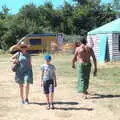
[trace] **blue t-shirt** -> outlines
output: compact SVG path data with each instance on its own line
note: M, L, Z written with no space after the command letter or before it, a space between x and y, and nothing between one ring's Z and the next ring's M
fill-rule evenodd
M43 79L42 77L43 81L52 80L54 78L55 72L56 69L54 65L50 64L44 64L41 66L41 70L42 70L44 74L43 75Z

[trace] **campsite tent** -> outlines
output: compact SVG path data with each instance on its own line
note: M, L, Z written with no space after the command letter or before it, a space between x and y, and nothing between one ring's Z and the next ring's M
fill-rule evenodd
M88 33L87 39L88 45L92 47L95 53L97 60L101 62L110 61L119 61L120 59L120 18L118 19L117 19L100 27L89 32Z

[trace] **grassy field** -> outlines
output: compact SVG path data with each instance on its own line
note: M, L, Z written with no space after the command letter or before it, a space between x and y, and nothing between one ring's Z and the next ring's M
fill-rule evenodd
M98 72L97 77L93 77L91 72L90 84L89 91L90 94L88 99L84 101L80 99L80 95L77 93L76 88L76 70L72 69L71 64L72 59L73 55L67 54L55 55L51 57L53 58L52 63L56 65L56 69L57 76L58 86L56 89L55 101L56 109L53 111L49 111L45 110L44 97L40 87L39 88L40 74L40 65L44 63L43 56L42 54L36 56L32 56L32 60L34 77L34 83L31 87L31 91L30 96L31 104L29 105L20 105L19 100L18 91L18 87L14 81L14 73L10 71L10 64L9 59L10 55L0 55L0 120L35 120L79 120L81 117L81 120L120 120L120 114L119 116L120 106L120 62L112 63L110 63L98 64Z

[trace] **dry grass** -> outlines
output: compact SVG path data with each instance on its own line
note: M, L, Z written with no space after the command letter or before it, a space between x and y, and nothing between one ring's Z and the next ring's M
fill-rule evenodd
M76 71L71 68L71 61L72 55L63 54L61 55L57 55L53 56L53 62L56 66L57 70L57 75L58 87L56 88L55 97L55 104L56 108L53 112L53 110L47 111L49 110L45 110L45 103L44 96L42 90L39 86L40 76L40 65L43 64L43 55L36 56L32 56L33 69L34 75L34 84L31 86L30 99L31 104L27 105L21 105L20 103L20 99L18 93L18 87L14 81L14 74L10 69L9 55L0 55L0 110L0 120L80 120L78 119L85 120L120 120L119 109L120 111L120 86L119 65L120 63L112 63L99 65L98 74L98 76L94 78L91 75L89 93L90 91L89 99L88 99L84 101L80 99L80 95L76 92Z

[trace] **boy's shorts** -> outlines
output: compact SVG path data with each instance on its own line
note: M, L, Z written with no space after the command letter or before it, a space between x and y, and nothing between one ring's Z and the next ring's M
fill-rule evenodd
M44 81L43 87L45 95L46 94L53 93L54 91L54 85L53 80L46 80L48 81Z

